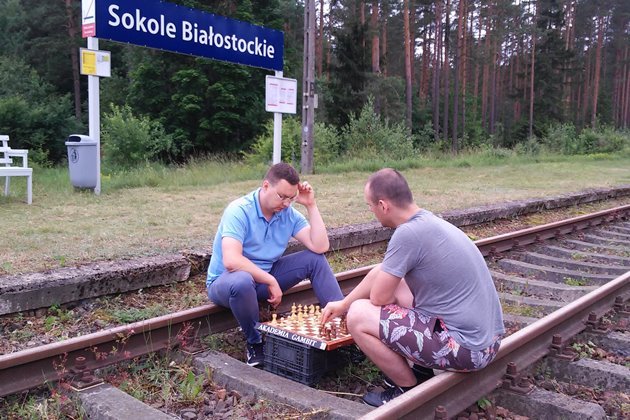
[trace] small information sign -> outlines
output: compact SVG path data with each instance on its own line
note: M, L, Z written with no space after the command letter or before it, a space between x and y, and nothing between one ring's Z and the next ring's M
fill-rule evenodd
M95 50L80 48L80 71L82 75L88 75L104 77L111 77L111 54L109 51Z
M267 75L266 78L266 84L265 107L266 111L270 112L296 114L297 92L297 80L295 79L284 78Z

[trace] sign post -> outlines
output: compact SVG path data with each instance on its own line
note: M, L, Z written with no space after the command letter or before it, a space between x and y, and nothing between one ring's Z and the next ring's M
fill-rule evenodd
M272 163L275 164L281 162L282 115L282 113L296 114L297 90L297 79L282 78L283 72L277 70L275 76L266 76L265 105L266 112L274 112L273 155Z

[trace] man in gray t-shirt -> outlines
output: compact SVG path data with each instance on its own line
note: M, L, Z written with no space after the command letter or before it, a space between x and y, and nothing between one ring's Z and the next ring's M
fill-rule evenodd
M461 230L416 205L406 181L397 170L383 169L370 176L364 190L366 203L382 225L396 229L390 240L384 260L367 274L363 281L343 300L329 303L323 310L321 323L347 312L348 328L358 346L386 375L385 383L391 387L382 392L368 392L363 399L368 404L378 406L392 399L433 375L433 368L460 371L482 370L496 355L504 329L500 302L486 263L476 246Z

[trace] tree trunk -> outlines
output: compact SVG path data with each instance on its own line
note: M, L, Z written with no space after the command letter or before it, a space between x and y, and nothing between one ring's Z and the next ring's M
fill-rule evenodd
M409 131L411 131L412 125L412 85L411 62L410 34L409 31L410 27L409 22L409 0L403 0L403 21L404 43L405 65L405 86L406 108L406 124Z
M450 90L450 83L449 79L450 69L449 57L450 37L450 0L446 0L445 13L444 38L444 80L443 84L444 92L444 109L443 122L444 140L445 144L448 144L449 138L449 108L450 100L449 96Z
M598 32L597 39L597 44L595 60L595 68L594 83L593 96L591 120L591 125L594 129L597 125L597 110L599 90L600 81L601 63L602 50L603 46L604 22L604 16L598 16L597 23Z
M371 41L371 56L372 72L376 74L380 73L380 61L379 38L379 21L378 17L379 9L377 0L373 0L372 3L371 19L370 26L372 38Z
M534 18L532 34L531 58L530 69L530 82L529 115L529 128L528 132L529 138L533 138L533 127L534 105L534 100L535 64L535 54L537 33L536 32L537 25L538 9L535 1L533 5L534 9Z
M482 126L487 129L488 127L487 109L488 103L489 77L489 63L491 54L490 53L490 36L492 29L490 19L486 17L486 30L484 44L485 57L483 63L481 97L481 118Z
M77 27L73 9L73 0L65 0L65 5L67 20L67 25L70 47L69 51L71 59L72 69L74 101L75 116L77 120L80 120L82 116L81 101L80 76L80 72L78 54L78 50L74 44L77 34Z
M432 30L430 25L424 32L423 40L421 73L419 87L419 92L420 106L424 109L427 104L429 77L430 72L429 63L431 60L431 52L430 41Z
M457 154L458 150L458 130L460 85L460 76L461 58L460 54L463 49L464 36L466 32L464 29L466 20L465 0L459 0L458 15L458 30L457 41L455 45L454 56L454 89L453 112L452 142L451 147L452 154Z
M439 123L440 109L440 81L441 47L442 26L441 21L442 4L440 0L435 1L435 47L433 63L433 75L432 98L434 138L437 143L439 141L440 129Z
M498 81L497 80L497 60L498 62L497 55L497 40L495 36L491 43L491 55L490 53L491 61L491 68L489 102L489 132L494 135L495 131L496 109L497 95L498 95L497 88Z
M380 14L384 17L382 19L381 30L382 31L381 38L380 50L381 56L381 70L385 78L388 74L387 67L387 25L389 13L389 10L387 6L387 2L383 2L381 7L382 13Z

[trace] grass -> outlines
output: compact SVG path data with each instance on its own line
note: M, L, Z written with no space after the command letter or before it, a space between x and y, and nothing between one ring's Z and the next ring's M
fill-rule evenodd
M214 233L224 207L232 200L258 187L265 170L262 166L250 167L223 159L213 158L191 162L187 165L170 167L155 165L125 171L103 170L102 195L96 196L90 191L73 191L66 168L34 168L34 205L24 204L25 180L13 178L10 197L0 197L0 219L3 223L3 234L0 243L0 274L16 274L70 266L89 261L131 258L197 249L210 250ZM431 211L440 212L506 201L562 194L586 189L630 184L630 158L627 154L587 156L542 156L536 157L496 156L484 152L475 154L463 154L454 158L446 156L427 157L401 162L370 162L352 161L325 168L325 172L302 177L314 185L320 210L329 228L372 221L373 217L364 204L363 186L371 171L386 166L397 166L407 178L418 203Z

